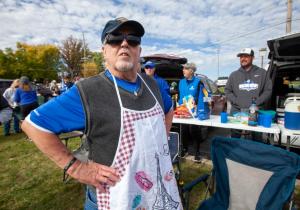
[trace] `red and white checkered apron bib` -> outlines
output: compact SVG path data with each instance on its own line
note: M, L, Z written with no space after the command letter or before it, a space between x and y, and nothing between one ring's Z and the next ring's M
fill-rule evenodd
M181 203L174 175L168 148L166 130L164 122L164 114L162 109L151 90L144 81L140 77L155 99L156 103L154 107L144 111L131 110L123 107L118 88L114 77L113 77L121 109L121 133L117 150L112 166L118 170L121 180L114 187L105 186L107 192L103 193L97 190L97 202L99 210L109 209L118 210L137 209L141 210L145 209L182 209Z

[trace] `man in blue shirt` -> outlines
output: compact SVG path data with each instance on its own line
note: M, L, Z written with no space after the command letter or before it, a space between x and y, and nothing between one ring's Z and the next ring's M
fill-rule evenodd
M183 104L184 99L190 98L192 97L196 106L197 102L199 94L199 88L200 82L199 78L195 77L194 74L196 70L196 65L193 63L188 63L183 66L183 72L184 78L180 80L179 85L179 105ZM181 155L184 156L188 151L188 147L189 141L196 142L196 148L195 161L200 161L199 146L200 146L201 138L201 129L199 126L195 125L182 125L182 138L183 136L182 142L183 146Z
M61 82L61 86L60 93L63 93L70 89L74 84L72 81L71 74L68 72L64 72L63 75L63 80Z
M151 62L152 61L147 61L144 66L145 72L147 75L153 78L154 78L158 85L161 93L164 105L164 111L167 117L165 118L171 120L172 120L173 116L173 112L172 99L170 95L170 88L167 82L162 78L158 76L155 72L155 63ZM171 127L168 127L167 130L170 131ZM172 125L172 122L169 122L168 125Z
M23 119L33 110L38 107L37 97L37 93L35 87L30 82L28 77L24 76L22 76L19 81L19 86L16 90L14 97L14 101L19 105L21 110L22 118Z

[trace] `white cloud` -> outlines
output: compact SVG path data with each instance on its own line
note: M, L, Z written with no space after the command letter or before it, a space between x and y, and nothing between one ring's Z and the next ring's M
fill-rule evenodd
M257 0L250 1L242 0L238 1L232 0L188 0L174 1L170 0L160 1L142 0L138 1L132 0L117 2L106 0L93 1L89 0L55 0L41 1L35 0L29 1L5 0L0 2L0 50L9 47L15 48L15 42L22 41L32 44L60 42L71 35L77 38L81 38L84 31L86 41L90 49L99 50L101 45L100 36L103 27L108 20L119 16L123 16L140 21L144 25L146 32L143 42L143 54L162 53L170 53L185 56L191 61L196 63L200 72L206 74L212 78L217 78L218 62L217 46L220 46L219 63L220 75L227 75L240 66L235 54L243 47L253 47L257 55L260 47L266 47L266 41L271 38L277 37L285 33L285 24L278 24L286 21L286 1L278 0L261 1ZM292 24L293 31L300 31L300 8L299 1L293 1L293 19L299 19ZM256 58L255 63L260 63L260 58Z

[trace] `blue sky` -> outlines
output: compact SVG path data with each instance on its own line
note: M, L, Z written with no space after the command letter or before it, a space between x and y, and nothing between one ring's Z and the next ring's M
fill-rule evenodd
M219 76L227 76L239 67L239 61L236 56L242 47L250 47L254 49L256 55L255 64L260 65L261 59L258 54L259 49L266 47L266 40L285 35L287 8L287 0L238 0L185 0L177 1L165 0L161 1L145 0L110 1L106 0L44 0L40 1L34 0L0 0L0 50L8 47L15 48L15 42L25 42L31 44L40 44L49 43L58 45L70 35L81 39L84 31L86 42L92 51L100 51L101 47L100 34L106 22L115 17L125 17L139 21L144 25L146 33L142 42L142 56L157 53L167 53L186 57L191 62L196 63L198 72L206 75L212 79L216 79L219 71ZM300 32L300 0L293 0L292 33ZM264 63L268 62L265 58Z

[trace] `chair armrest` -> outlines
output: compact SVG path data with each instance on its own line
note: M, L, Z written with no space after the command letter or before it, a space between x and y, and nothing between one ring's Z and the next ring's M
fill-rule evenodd
M207 174L205 174L192 181L186 184L182 187L183 192L190 192L193 188L195 186L201 182L205 182L208 178L211 175Z

